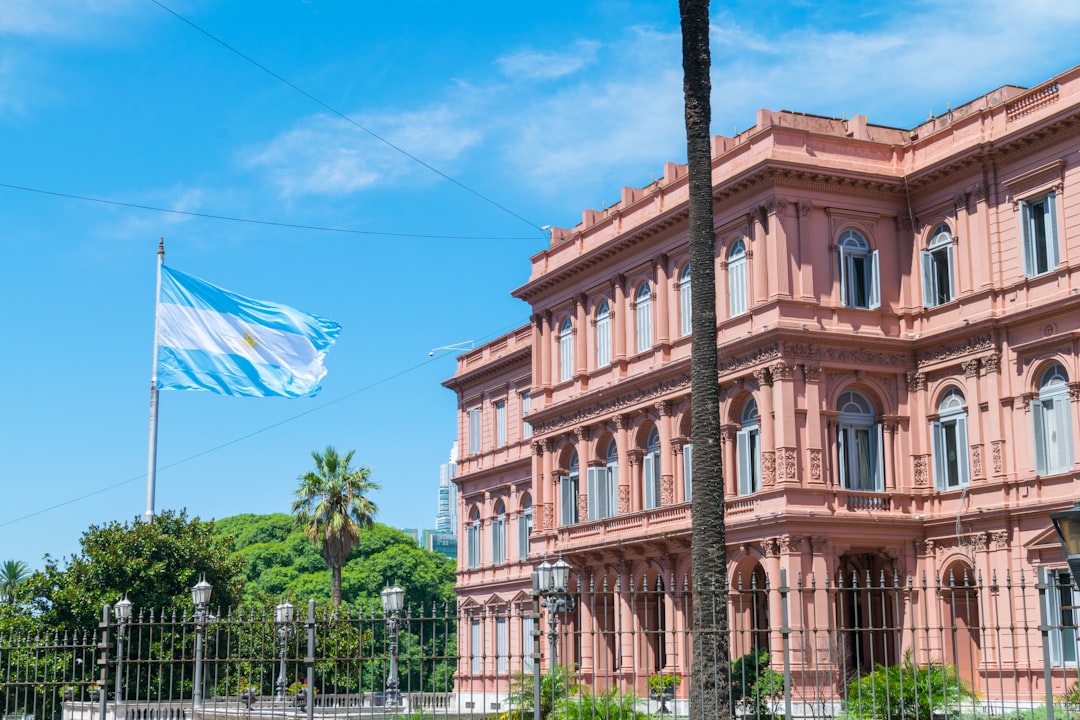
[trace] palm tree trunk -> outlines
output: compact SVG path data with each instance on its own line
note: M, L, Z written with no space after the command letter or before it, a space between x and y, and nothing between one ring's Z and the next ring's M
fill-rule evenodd
M332 579L331 595L332 605L335 607L340 607L342 600L342 566L338 563L333 563L331 567Z
M683 46L684 87L689 189L689 240L691 271L692 313L691 413L694 450L692 461L692 518L693 628L694 648L691 671L690 720L711 720L730 716L726 541L720 435L714 262L715 256L712 203L712 169L710 145L710 65L708 0L680 0Z

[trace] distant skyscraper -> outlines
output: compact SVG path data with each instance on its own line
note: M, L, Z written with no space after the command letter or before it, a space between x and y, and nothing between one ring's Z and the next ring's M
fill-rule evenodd
M458 443L454 442L451 449L448 463L440 464L440 472L438 496L438 510L435 523L435 532L440 533L457 534L457 488L452 479L456 476L458 452Z

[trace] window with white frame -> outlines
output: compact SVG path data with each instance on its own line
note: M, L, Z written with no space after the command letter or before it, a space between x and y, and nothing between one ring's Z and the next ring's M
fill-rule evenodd
M1056 267L1059 262L1056 216L1056 194L1052 192L1042 197L1020 202L1021 226L1023 240L1024 268L1026 277L1034 277L1048 272Z
M607 367L611 362L611 314L608 302L604 299L596 310L596 368Z
M933 442L935 486L941 492L969 485L968 445L966 424L967 420L966 402L963 395L957 388L952 388L944 394L938 405L938 419L931 423Z
M747 495L757 492L761 487L760 429L759 425L758 408L754 400L750 399L745 405L741 418L741 425L737 435L738 489L738 495Z
M734 242L728 252L727 267L729 314L732 317L745 313L748 307L747 256L745 245L742 238Z
M531 411L531 396L529 392L523 392L520 397L521 401L522 431L522 438L527 439L531 437L533 433L532 425L526 419Z
M884 491L883 465L881 449L883 444L881 425L875 422L873 408L867 399L858 392L849 390L841 393L838 404L839 415L838 424L838 464L841 486L849 490L879 492Z
M608 445L605 466L588 467L588 520L596 520L611 517L616 514L616 501L618 466L617 449L615 441L611 440Z
M662 467L661 462L659 434L655 426L653 427L647 438L643 467L644 496L645 508L655 508L660 506L662 501L661 474Z
M527 674L533 671L535 645L534 630L535 626L533 617L523 615L527 611L524 607L522 610L522 641L523 671Z
M682 269L679 276L679 285L680 331L680 336L686 336L692 334L692 306L691 283L691 267L689 261Z
M923 301L925 307L934 307L951 301L954 297L954 283L953 238L948 226L942 224L936 228L927 250L921 250L923 286Z
M560 478L560 519L562 525L569 525L578 523L578 499L579 477L579 465L577 451L571 452L568 474Z
M474 508L470 515L470 520L466 528L466 560L468 569L474 569L480 567L480 515L478 509Z
M685 443L682 449L684 492L684 497L687 502L692 501L693 475L693 463L692 459L693 453L693 443Z
M571 320L568 316L561 325L558 338L559 342L560 374L560 381L566 381L571 379L573 375L574 352L573 351L573 325Z
M866 238L856 230L846 229L840 236L838 242L840 267L841 295L843 304L847 307L873 309L880 307L879 280L879 268L878 251L870 251L870 246Z
M482 437L481 408L473 408L468 410L469 436L469 451L473 454L480 454L482 447Z
M1080 593L1076 590L1069 569L1060 569L1040 568L1041 574L1040 580L1046 587L1044 602L1049 632L1047 636L1051 665L1057 667L1077 665L1077 618L1075 610L1080 607Z
M508 620L505 615L496 618L496 672L501 675L509 673L509 653Z
M1038 398L1031 403L1031 411L1034 427L1034 442L1036 474L1041 476L1065 472L1071 469L1073 462L1073 443L1070 418L1071 412L1067 373L1061 363L1054 363L1041 376Z
M471 653L470 664L470 669L472 674L477 675L481 673L483 652L482 645L482 634L481 621L478 619L472 619L470 623L470 649Z
M518 517L517 525L518 557L519 561L524 561L528 556L530 549L530 540L533 523L533 514L531 496L526 494L522 501L521 511Z
M652 324L651 301L651 289L647 282L642 284L636 292L635 300L636 336L636 349L639 353L649 350L652 346Z
M497 565L505 563L506 559L506 517L505 504L500 499L495 506L495 517L491 525L492 553L492 563Z
M507 439L506 428L507 430L506 419L506 402L503 400L495 403L496 437L496 447L501 447L506 445Z

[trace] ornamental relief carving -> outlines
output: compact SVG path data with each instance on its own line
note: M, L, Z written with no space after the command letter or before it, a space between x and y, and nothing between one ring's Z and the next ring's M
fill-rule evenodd
M630 506L630 488L625 485L620 485L618 488L618 510L619 514L625 514L629 512Z
M1002 449L1003 441L992 441L992 456L993 470L996 475L1002 472Z
M664 475L661 479L661 504L665 506L674 505L674 483L672 475Z
M1004 530L992 531L990 540L992 549L999 550L1009 549L1010 532L1006 529Z
M913 392L918 391L925 391L927 386L927 378L926 374L920 372L916 373L908 372L905 376L908 390Z
M971 446L972 470L973 477L982 477L982 444Z
M587 493L580 493L578 496L578 521L584 521L588 516L588 510Z
M993 349L993 343L990 334L978 337L968 338L960 343L941 346L916 357L916 364L920 367L930 364L980 351Z
M977 551L982 552L986 550L987 546L987 533L983 532L971 534L970 540L972 547Z
M812 480L820 481L822 476L822 451L819 449L812 449L809 451L810 463L810 476Z
M728 373L744 369L762 363L763 361L775 359L779 357L779 347L775 344L764 346L747 355L739 356L718 360L718 370L720 374Z
M548 530L554 528L554 509L552 503L545 503L542 509L542 523L541 530Z
M796 454L794 449L790 448L781 448L777 450L778 458L778 468L780 477L787 479L792 479L796 477Z
M917 487L925 487L928 483L929 455L913 455L914 475L914 482Z
M771 451L761 452L762 480L764 487L773 487L775 480L775 454Z
M984 373L990 374L991 373L996 374L1000 373L1001 367L1001 354L996 352L980 358Z
M602 402L596 403L573 412L533 425L534 431L540 433L553 432L571 425L582 423L601 415L688 388L690 383L689 374L679 376L670 380L635 390Z
M873 351L863 348L850 348L826 346L814 344L783 343L783 355L809 359L821 359L830 361L855 363L865 365L870 364L896 366L911 366L911 358L910 354L878 351Z

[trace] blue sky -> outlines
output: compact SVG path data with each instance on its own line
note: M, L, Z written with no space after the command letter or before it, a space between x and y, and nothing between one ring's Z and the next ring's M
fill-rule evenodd
M231 398L196 392L162 392L159 431L157 509L183 508L203 518L287 511L298 475L310 468L313 449L352 449L380 484L380 521L400 527L432 526L438 471L455 436L455 397L439 383L454 372L454 354L429 349L470 340L481 343L527 322L529 308L508 294L528 278L529 258L546 244L541 226L572 227L585 209L613 204L624 185L642 186L661 174L664 161L685 161L677 1L580 1L516 4L455 1L0 0L0 295L6 318L0 373L6 383L0 416L0 559L19 559L40 568L42 555L69 556L88 525L139 517L144 509L156 246L164 236L167 264L236 292L289 305L338 321L344 326L319 397L293 400ZM790 1L713 3L713 131L727 135L752 125L758 107L836 116L865 113L873 123L907 127L1005 84L1033 85L1079 63L1080 5L1055 1L981 2L977 12L957 3L934 0L887 3Z

